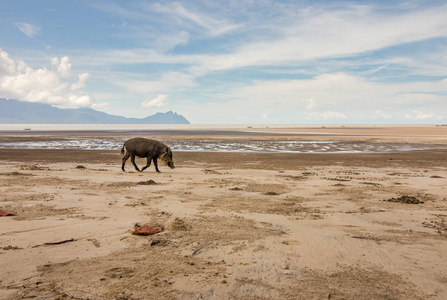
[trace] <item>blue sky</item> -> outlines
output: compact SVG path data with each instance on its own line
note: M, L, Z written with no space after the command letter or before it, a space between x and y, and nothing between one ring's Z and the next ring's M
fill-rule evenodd
M63 108L89 107L112 114L134 117L142 117L171 110L183 115L193 124L447 124L447 1L268 1L218 1L214 0L192 1L128 1L0 0L0 97L24 101L48 103Z

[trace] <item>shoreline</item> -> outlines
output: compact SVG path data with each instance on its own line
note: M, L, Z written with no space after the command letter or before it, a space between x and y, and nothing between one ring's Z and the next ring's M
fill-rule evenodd
M287 128L291 129L298 128L368 128L396 127L398 128L407 127L442 127L447 126L447 124L42 124L30 124L24 123L22 124L0 124L0 131L5 130L24 130L24 128L35 128L39 130L53 130L62 128L63 130L75 128L74 130L88 130L94 127L103 130L118 130L153 129L167 129L171 128L176 129L228 129L232 128L237 129L270 129Z

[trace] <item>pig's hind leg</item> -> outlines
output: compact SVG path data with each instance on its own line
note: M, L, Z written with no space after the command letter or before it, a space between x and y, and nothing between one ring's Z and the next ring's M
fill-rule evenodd
M141 172L137 165L136 166L135 159L135 155L131 155L131 161L135 168L138 172Z
M123 157L122 160L122 170L125 171L125 164L127 160L130 156L127 152Z

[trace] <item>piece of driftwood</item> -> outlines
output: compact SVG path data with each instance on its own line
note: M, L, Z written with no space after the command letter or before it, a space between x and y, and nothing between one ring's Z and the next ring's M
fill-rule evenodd
M44 246L57 245L66 243L76 241L76 240L72 238L73 239L64 240L56 242L49 242L34 246L32 247L34 248L42 246Z

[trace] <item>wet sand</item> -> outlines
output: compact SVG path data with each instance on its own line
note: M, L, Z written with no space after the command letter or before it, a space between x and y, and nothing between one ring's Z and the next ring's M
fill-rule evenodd
M125 172L121 171L119 151L0 149L0 210L17 214L0 218L0 299L42 298L47 299L369 299L446 299L447 293L447 150L414 151L395 153L329 154L301 153L214 153L174 152L175 170L160 165L162 173L156 174L153 165L143 173L136 172L128 161ZM131 235L136 224L161 227L164 231L150 236ZM407 136L405 132L398 132L398 142L431 143L429 134ZM443 136L434 138L435 143L447 143ZM360 139L374 142L366 133ZM137 160L141 166L145 160ZM279 136L263 137L274 139Z
M304 126L273 126L227 126L223 125L214 127L187 125L150 125L131 127L124 129L120 129L119 125L29 125L34 129L24 130L28 125L4 125L0 124L0 136L85 136L142 136L175 137L180 136L184 138L217 137L215 138L228 137L234 138L239 136L246 137L278 136L309 137L319 136L324 137L330 136L345 137L398 137L408 136L415 137L434 137L445 138L447 135L447 125L428 125L424 126L410 125L391 126L379 125L352 125Z

